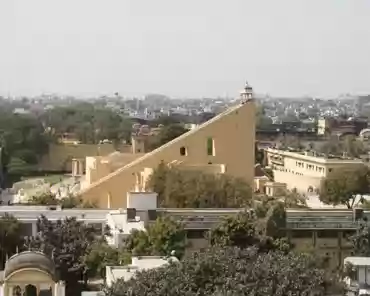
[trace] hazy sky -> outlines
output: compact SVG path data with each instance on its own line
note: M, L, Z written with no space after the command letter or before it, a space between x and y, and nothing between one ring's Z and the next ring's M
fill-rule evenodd
M342 93L370 93L370 0L172 0L0 0L0 93L34 95L43 92L54 92L83 95L120 93L124 95L140 95L146 93L162 93L174 96L199 96L236 95L247 79L258 93L268 93L272 95L311 95L332 96Z

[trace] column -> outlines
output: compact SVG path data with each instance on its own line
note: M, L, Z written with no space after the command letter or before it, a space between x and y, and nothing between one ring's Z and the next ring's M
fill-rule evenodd
M36 236L37 232L37 224L38 223L34 222L32 224L32 236Z
M77 161L76 159L72 159L72 175L73 177L77 175Z
M83 173L82 162L80 158L78 161L77 159L77 173L79 176L83 175Z

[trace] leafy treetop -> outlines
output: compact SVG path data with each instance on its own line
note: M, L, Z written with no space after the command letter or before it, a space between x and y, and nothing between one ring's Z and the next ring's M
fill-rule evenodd
M232 296L253 295L257 296L274 295L313 295L317 296L326 295L335 292L342 293L343 291L338 279L317 266L310 256L291 253L283 253L278 251L265 253L260 253L254 248L241 249L234 247L217 248L196 252L190 256L183 259L179 264L173 263L165 267L139 272L135 278L126 282L122 279L118 280L111 288L106 288L106 296L121 296L125 295L136 296L143 295L154 296L158 295L177 296L204 296L208 295L221 296Z
M225 174L217 175L204 173L199 171L182 170L175 167L170 167L162 162L153 172L148 183L148 188L158 193L159 204L163 207L184 208L224 208L243 207L247 205L251 205L252 193L250 186L242 179L229 176Z
M182 257L185 251L186 243L186 233L182 224L169 217L165 216L163 217L158 217L154 223L148 226L147 231L137 230L133 230L125 241L125 249L134 256L153 255L169 256L173 250L178 258Z
M41 251L51 257L54 261L62 281L66 281L67 287L72 288L79 282L77 281L84 279L86 268L83 259L92 244L93 245L102 234L102 230L97 229L92 226L79 221L74 217L56 221L56 222L48 220L45 216L41 216L37 221L38 235L34 237L27 238L24 246L28 249Z
M362 196L368 193L370 188L370 176L368 168L363 167L353 171L336 173L334 172L332 176L324 181L323 187L320 193L320 200L326 204L339 205L346 205L350 209L356 206L356 202L362 202ZM358 196L360 196L360 200L358 200Z
M10 256L16 253L17 249L22 247L23 243L23 239L20 234L21 228L20 224L16 218L6 213L5 215L0 218L0 267L4 267L4 264L7 256Z

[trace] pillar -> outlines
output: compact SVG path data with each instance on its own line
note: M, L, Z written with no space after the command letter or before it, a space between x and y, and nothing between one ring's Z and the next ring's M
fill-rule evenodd
M111 207L112 200L111 195L111 194L112 193L108 192L107 197L107 208L110 209Z
M78 176L82 176L84 171L84 167L83 160L81 159L72 159L72 176L74 177Z
M73 177L77 176L78 172L77 167L78 166L77 159L72 159L72 175Z
M65 296L65 283L61 281L60 281L56 283L55 283L53 291L54 291L53 296Z
M140 192L142 191L141 184L142 186L141 181L141 174L139 173L135 173L136 181L135 186L135 190L136 192Z

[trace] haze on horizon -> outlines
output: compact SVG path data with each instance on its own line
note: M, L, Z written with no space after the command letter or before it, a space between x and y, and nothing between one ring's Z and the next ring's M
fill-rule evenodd
M0 95L35 95L47 92L77 95L94 95L119 93L124 96L160 93L176 97L235 96L247 79L258 93L268 93L273 96L336 96L343 93L370 94L370 37L370 1L366 0L205 0L57 0L1 0L0 5Z

